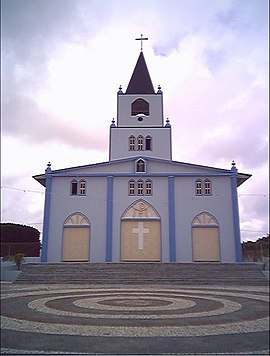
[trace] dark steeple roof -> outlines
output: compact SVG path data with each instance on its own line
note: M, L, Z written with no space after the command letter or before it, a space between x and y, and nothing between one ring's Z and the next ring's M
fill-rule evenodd
M142 51L141 51L134 70L126 91L126 94L155 94L154 88L151 80L145 60L144 56Z

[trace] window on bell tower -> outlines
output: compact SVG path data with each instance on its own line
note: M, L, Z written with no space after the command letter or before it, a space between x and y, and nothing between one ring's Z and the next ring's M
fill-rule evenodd
M149 103L145 100L141 98L137 99L131 104L131 113L132 117L134 115L140 114L149 115Z
M130 151L134 151L135 149L135 138L133 135L129 137L129 149Z
M146 135L145 144L145 150L152 150L152 138L149 134L147 137Z
M138 136L137 143L138 151L142 151L143 149L143 136Z

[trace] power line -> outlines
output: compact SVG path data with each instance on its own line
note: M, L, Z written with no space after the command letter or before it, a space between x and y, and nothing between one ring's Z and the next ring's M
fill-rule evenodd
M14 187L5 186L1 186L1 189L8 189L20 191L24 192L28 192L35 193L44 194L44 192L31 190L27 189L25 189Z

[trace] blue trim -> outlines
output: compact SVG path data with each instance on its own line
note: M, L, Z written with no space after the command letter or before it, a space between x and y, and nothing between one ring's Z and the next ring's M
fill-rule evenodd
M106 262L112 262L112 238L113 218L113 177L108 175L107 180L107 207L106 228Z
M108 172L104 173L84 173L76 174L76 172L72 173L52 173L51 175L54 177L74 177L78 178L85 177L106 177L108 176ZM215 177L227 176L231 176L231 173L212 173L214 174L195 172L197 173L173 173L175 177L198 177L202 178ZM139 176L137 175L141 173L145 176L150 177L167 177L171 176L172 172L164 173L150 173L138 172L136 173L111 173L111 176L116 177L134 177Z
M231 184L232 200L233 220L234 234L235 246L235 250L236 262L242 262L242 253L241 242L240 229L239 212L238 205L237 184L237 171L235 167L233 167L232 170L233 175L231 177Z
M46 187L45 196L44 215L43 232L42 243L41 262L47 262L48 256L48 248L49 230L50 210L51 201L52 179L51 175L49 175L46 171Z
M169 240L170 258L170 262L176 262L176 251L175 230L175 202L174 181L174 177L169 175L168 180L168 197L169 205L168 203L169 211Z
M141 155L136 155L138 156L134 156L120 159L116 159L109 161L85 165L66 168L61 169L57 170L54 170L53 173L59 173L67 171L80 169L84 168L88 168L107 165L108 166L118 163L132 161L134 161L141 158L145 160L154 161L164 163L169 163L177 165L191 167L198 168L202 168L206 170L210 170L218 172L223 172L228 173L232 171L230 170L224 169L207 166L200 165L182 162L170 160L171 159L162 159L154 157ZM37 175L33 177L40 176L38 175Z

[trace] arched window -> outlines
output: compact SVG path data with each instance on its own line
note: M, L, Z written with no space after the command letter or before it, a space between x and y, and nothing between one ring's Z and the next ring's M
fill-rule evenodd
M145 150L152 150L152 138L149 134L147 137L146 135L145 144Z
M149 103L143 99L141 98L140 98L136 100L131 104L131 115L135 115L140 114L149 115Z
M145 161L141 159L139 159L136 163L136 173L145 173L146 169L145 171Z
M137 144L138 150L138 151L142 151L143 149L143 136L139 135L141 136L138 136L137 140L138 146Z
M138 180L137 185L137 191L138 195L143 195L144 191L143 193L143 180Z
M146 182L146 195L152 195L152 181L149 179L147 179Z
M196 182L196 195L202 195L202 181L201 179L197 179Z
M133 135L129 137L129 149L130 151L134 151L135 149L135 138Z
M135 195L135 182L134 180L130 180L129 183L129 195Z
M77 180L73 179L71 183L71 195L77 195L78 193L78 184Z
M204 191L205 195L210 195L212 194L211 183L210 179L205 179L204 184Z
M79 183L80 189L80 195L86 195L86 181L83 179L81 179Z

